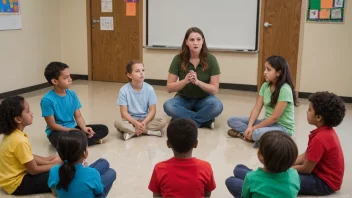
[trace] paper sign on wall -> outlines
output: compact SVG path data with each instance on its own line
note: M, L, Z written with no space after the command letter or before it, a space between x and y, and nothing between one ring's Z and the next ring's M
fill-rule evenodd
M113 17L100 17L100 30L114 30L113 25Z
M6 30L21 29L22 27L21 11L20 7L19 0L10 0L12 1L6 0L1 0L0 3L0 30Z
M126 3L126 16L136 16L136 3L132 2L130 3Z
M112 12L112 0L101 0L101 12Z

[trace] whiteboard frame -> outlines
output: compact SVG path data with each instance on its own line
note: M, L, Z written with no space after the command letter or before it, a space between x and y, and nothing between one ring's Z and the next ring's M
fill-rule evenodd
M209 51L231 52L239 52L256 53L259 51L258 48L259 33L260 13L261 1L259 0L257 0L257 10L256 31L255 46L255 50L242 49L234 48L209 48L208 46ZM146 10L145 14L146 20L146 45L142 47L148 49L157 49L161 50L166 49L173 50L177 49L181 49L181 46L159 46L161 45L154 46L148 45L148 30L149 32L148 24L149 16L148 18L149 0L146 0Z

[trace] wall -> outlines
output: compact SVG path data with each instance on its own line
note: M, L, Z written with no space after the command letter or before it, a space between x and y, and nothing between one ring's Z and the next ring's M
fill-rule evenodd
M88 69L87 34L86 9L86 0L60 0L60 22L61 30L60 28L61 40L61 60L70 66L70 70L71 74L88 74Z
M350 86L352 85L352 39L350 38L352 34L352 2L345 1L346 5L345 12L345 22L342 24L327 24L307 22L303 24L304 32L303 37L302 62L300 82L300 92L314 92L320 90L326 90L331 91L341 96L347 96L352 97L352 90Z
M60 32L60 19L59 0L22 0L20 3L22 15L22 30L16 30L0 31L0 61L1 59L0 67L1 71L0 76L1 81L0 86L0 93L18 89L46 82L43 74L45 66L51 61L61 59Z
M62 0L58 1L50 0L22 0L23 8L23 22L24 29L20 31L8 31L0 32L0 41L3 47L0 57L3 61L0 67L8 69L11 65L11 74L5 73L0 74L4 82L17 79L13 86L7 87L3 82L0 86L0 92L17 89L44 82L42 71L48 61L60 59L70 65L71 73L80 74L88 74L87 61L86 5L86 0ZM326 24L305 22L306 4L305 0L302 9L302 16L299 57L297 79L297 86L301 92L314 92L320 90L329 90L343 96L352 96L352 91L349 87L352 83L352 67L348 67L352 61L351 49L352 40L347 37L352 34L352 4L346 3L345 20L344 24ZM257 74L258 54L233 53L217 52L215 54L221 66L221 82L229 83L256 85ZM166 80L168 68L173 57L178 51L172 50L151 50L143 49L143 57L146 68L147 78ZM24 72L24 68L30 68L26 74ZM15 53L20 54L20 58L16 57ZM32 1L40 2L33 5ZM146 4L144 0L144 13ZM145 30L145 18L144 20L144 32ZM38 13L38 9L43 10ZM145 40L145 31L143 36Z

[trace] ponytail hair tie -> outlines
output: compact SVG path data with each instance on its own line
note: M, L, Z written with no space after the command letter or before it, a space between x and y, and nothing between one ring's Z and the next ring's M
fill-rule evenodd
M66 163L69 161L65 160L62 162Z

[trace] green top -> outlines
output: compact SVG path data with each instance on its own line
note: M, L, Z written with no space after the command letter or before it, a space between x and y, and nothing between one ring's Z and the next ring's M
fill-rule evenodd
M251 197L252 198L274 197L287 198L296 198L300 188L300 179L298 174L295 169L291 168L284 172L278 173L272 173L263 171L260 167L257 170L247 173L243 184L242 191L242 197L247 198Z
M287 132L292 136L293 133L295 128L294 113L294 102L292 90L290 86L286 83L281 87L279 95L278 100L278 102L283 101L284 101L288 102L284 110L284 111L277 122L277 124L278 124L286 128ZM265 114L264 119L265 119L271 116L273 112L275 107L270 107L271 98L272 92L271 94L269 83L265 81L262 86L259 94L263 97L265 109Z
M181 69L182 61L180 55L176 55L173 60L169 69L169 73L173 74L177 76L178 76L180 81L184 79L187 74L192 70L196 72L198 80L203 81L201 82L209 83L210 81L210 77L215 75L219 75L220 73L220 69L216 57L209 53L208 54L207 58L208 68L204 71L202 70L201 63L195 68L195 66L191 63L188 64L188 68L186 72ZM204 91L199 87L191 83L188 83L184 88L177 92L177 96L178 95L188 98L203 98L209 95L210 94Z

